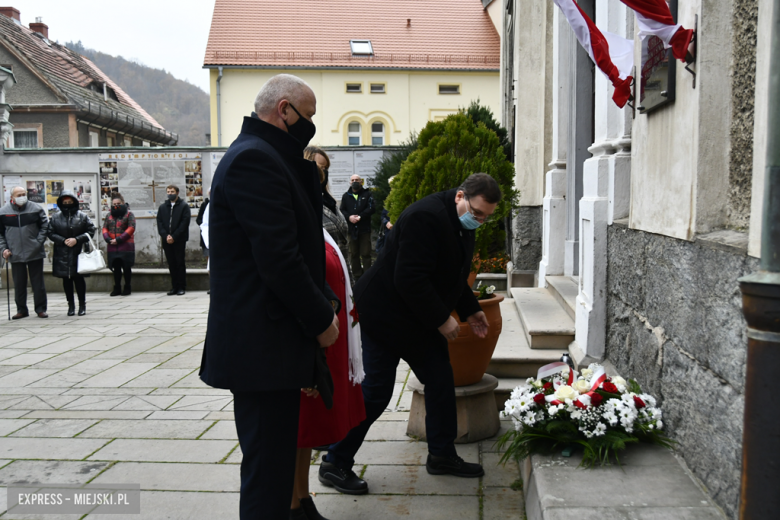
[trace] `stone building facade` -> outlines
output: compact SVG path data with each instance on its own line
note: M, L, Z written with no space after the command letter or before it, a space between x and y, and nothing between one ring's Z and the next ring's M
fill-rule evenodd
M767 0L676 1L677 21L687 28L698 27L694 76L678 61L672 65L676 80L675 101L645 114L628 106L621 110L611 100L613 88L580 47L565 18L552 2L533 3L505 0L502 93L504 122L513 121L517 162L517 185L538 195L525 194L514 240L533 244L530 212L540 212L541 256L536 265L539 287L550 288L548 276L564 277L576 286L574 341L568 348L578 363L606 362L659 398L665 414L667 431L679 444L678 451L728 517L738 516L747 337L737 279L758 269L767 111L753 108L767 105L769 40L772 3ZM632 11L619 1L579 0L578 5L604 30L635 41L635 62L641 71L641 46ZM521 245L512 250L522 269L527 265Z

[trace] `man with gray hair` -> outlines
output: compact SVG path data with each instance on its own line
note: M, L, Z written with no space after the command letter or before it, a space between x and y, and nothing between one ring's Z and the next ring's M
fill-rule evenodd
M230 389L234 396L235 423L243 456L241 467L240 519L282 519L290 516L295 471L301 388L317 389L327 405L333 389L323 350L338 339L339 325L337 315L340 303L325 282L325 245L321 226L322 200L317 164L303 159L303 150L315 133L316 98L311 88L297 77L285 74L272 77L259 91L252 116L244 118L241 133L226 152L213 177L209 210L209 234L211 302L200 375L204 382L214 387Z
M33 290L35 311L39 318L48 318L47 309L47 299L43 275L44 244L48 233L49 223L45 210L39 205L28 200L26 188L16 185L10 191L10 199L0 210L0 253L5 261L12 264L17 313L11 318L15 320L29 316L27 304L27 291L28 273Z

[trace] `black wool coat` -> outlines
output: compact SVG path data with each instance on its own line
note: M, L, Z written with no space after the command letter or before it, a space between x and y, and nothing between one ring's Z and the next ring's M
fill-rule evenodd
M78 256L90 238L94 235L96 228L87 214L79 210L73 215L65 215L62 211L57 211L52 216L48 233L48 237L54 244L52 262L52 276L60 278L68 278L78 275ZM74 193L69 191L64 191L58 199L58 205L65 196L73 198L78 203ZM77 245L70 247L65 244L65 240L74 237L77 241Z
M208 385L239 391L263 391L313 387L315 355L323 355L315 337L330 327L334 314L333 300L337 301L325 282L325 246L322 227L322 195L316 163L304 159L300 143L283 130L258 119L245 117L241 132L221 160L212 180L209 223L211 305L200 376Z
M347 221L349 228L350 234L354 240L360 235L366 234L371 232L371 216L375 211L375 205L370 190L365 188L361 188L356 199L351 189L343 194L341 203L339 208ZM353 215L361 216L361 220L356 224L350 223L349 217Z
M461 228L454 199L457 189L432 194L411 205L400 215L391 233L386 234L386 241L376 262L356 284L354 293L362 331L381 345L408 360L424 354L432 346L446 346L446 339L437 331L455 309L462 321L482 309L467 282L474 250L475 232Z
M191 210L188 204L180 197L173 208L173 217L171 220L171 201L164 202L158 209L157 218L158 233L165 240L169 234L174 239L174 243L186 242L189 238L189 229L191 218Z

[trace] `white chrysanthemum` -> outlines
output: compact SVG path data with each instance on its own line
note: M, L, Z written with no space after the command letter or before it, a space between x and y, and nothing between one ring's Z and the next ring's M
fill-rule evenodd
M611 426L615 426L616 425L618 421L618 417L612 411L608 411L603 414L602 415L603 419L607 421Z
M656 421L656 428L658 429L662 429L663 427L663 422L661 420L657 420L659 421Z
M656 407L657 403L655 398L651 395L647 394L640 394L640 399L642 399L650 409Z
M547 410L550 416L555 416L563 407L563 405L552 405L554 406L550 406Z
M598 423L595 428L594 433L594 435L599 436L603 436L608 428L602 423Z
M532 385L534 383L535 379L533 377L529 377L528 379L527 377L526 384L528 385Z

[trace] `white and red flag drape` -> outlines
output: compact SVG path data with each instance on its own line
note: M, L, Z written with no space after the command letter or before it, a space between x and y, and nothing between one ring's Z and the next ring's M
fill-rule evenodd
M665 48L672 47L675 58L685 61L689 46L694 34L693 30L685 29L681 25L674 22L668 3L664 0L621 0L625 5L634 10L636 15L640 39L649 36L656 36L662 40Z
M601 31L595 24L581 9L575 0L552 0L560 8L573 30L579 42L602 73L610 80L614 87L613 101L622 109L631 97L631 92L634 45L633 41L605 31Z

